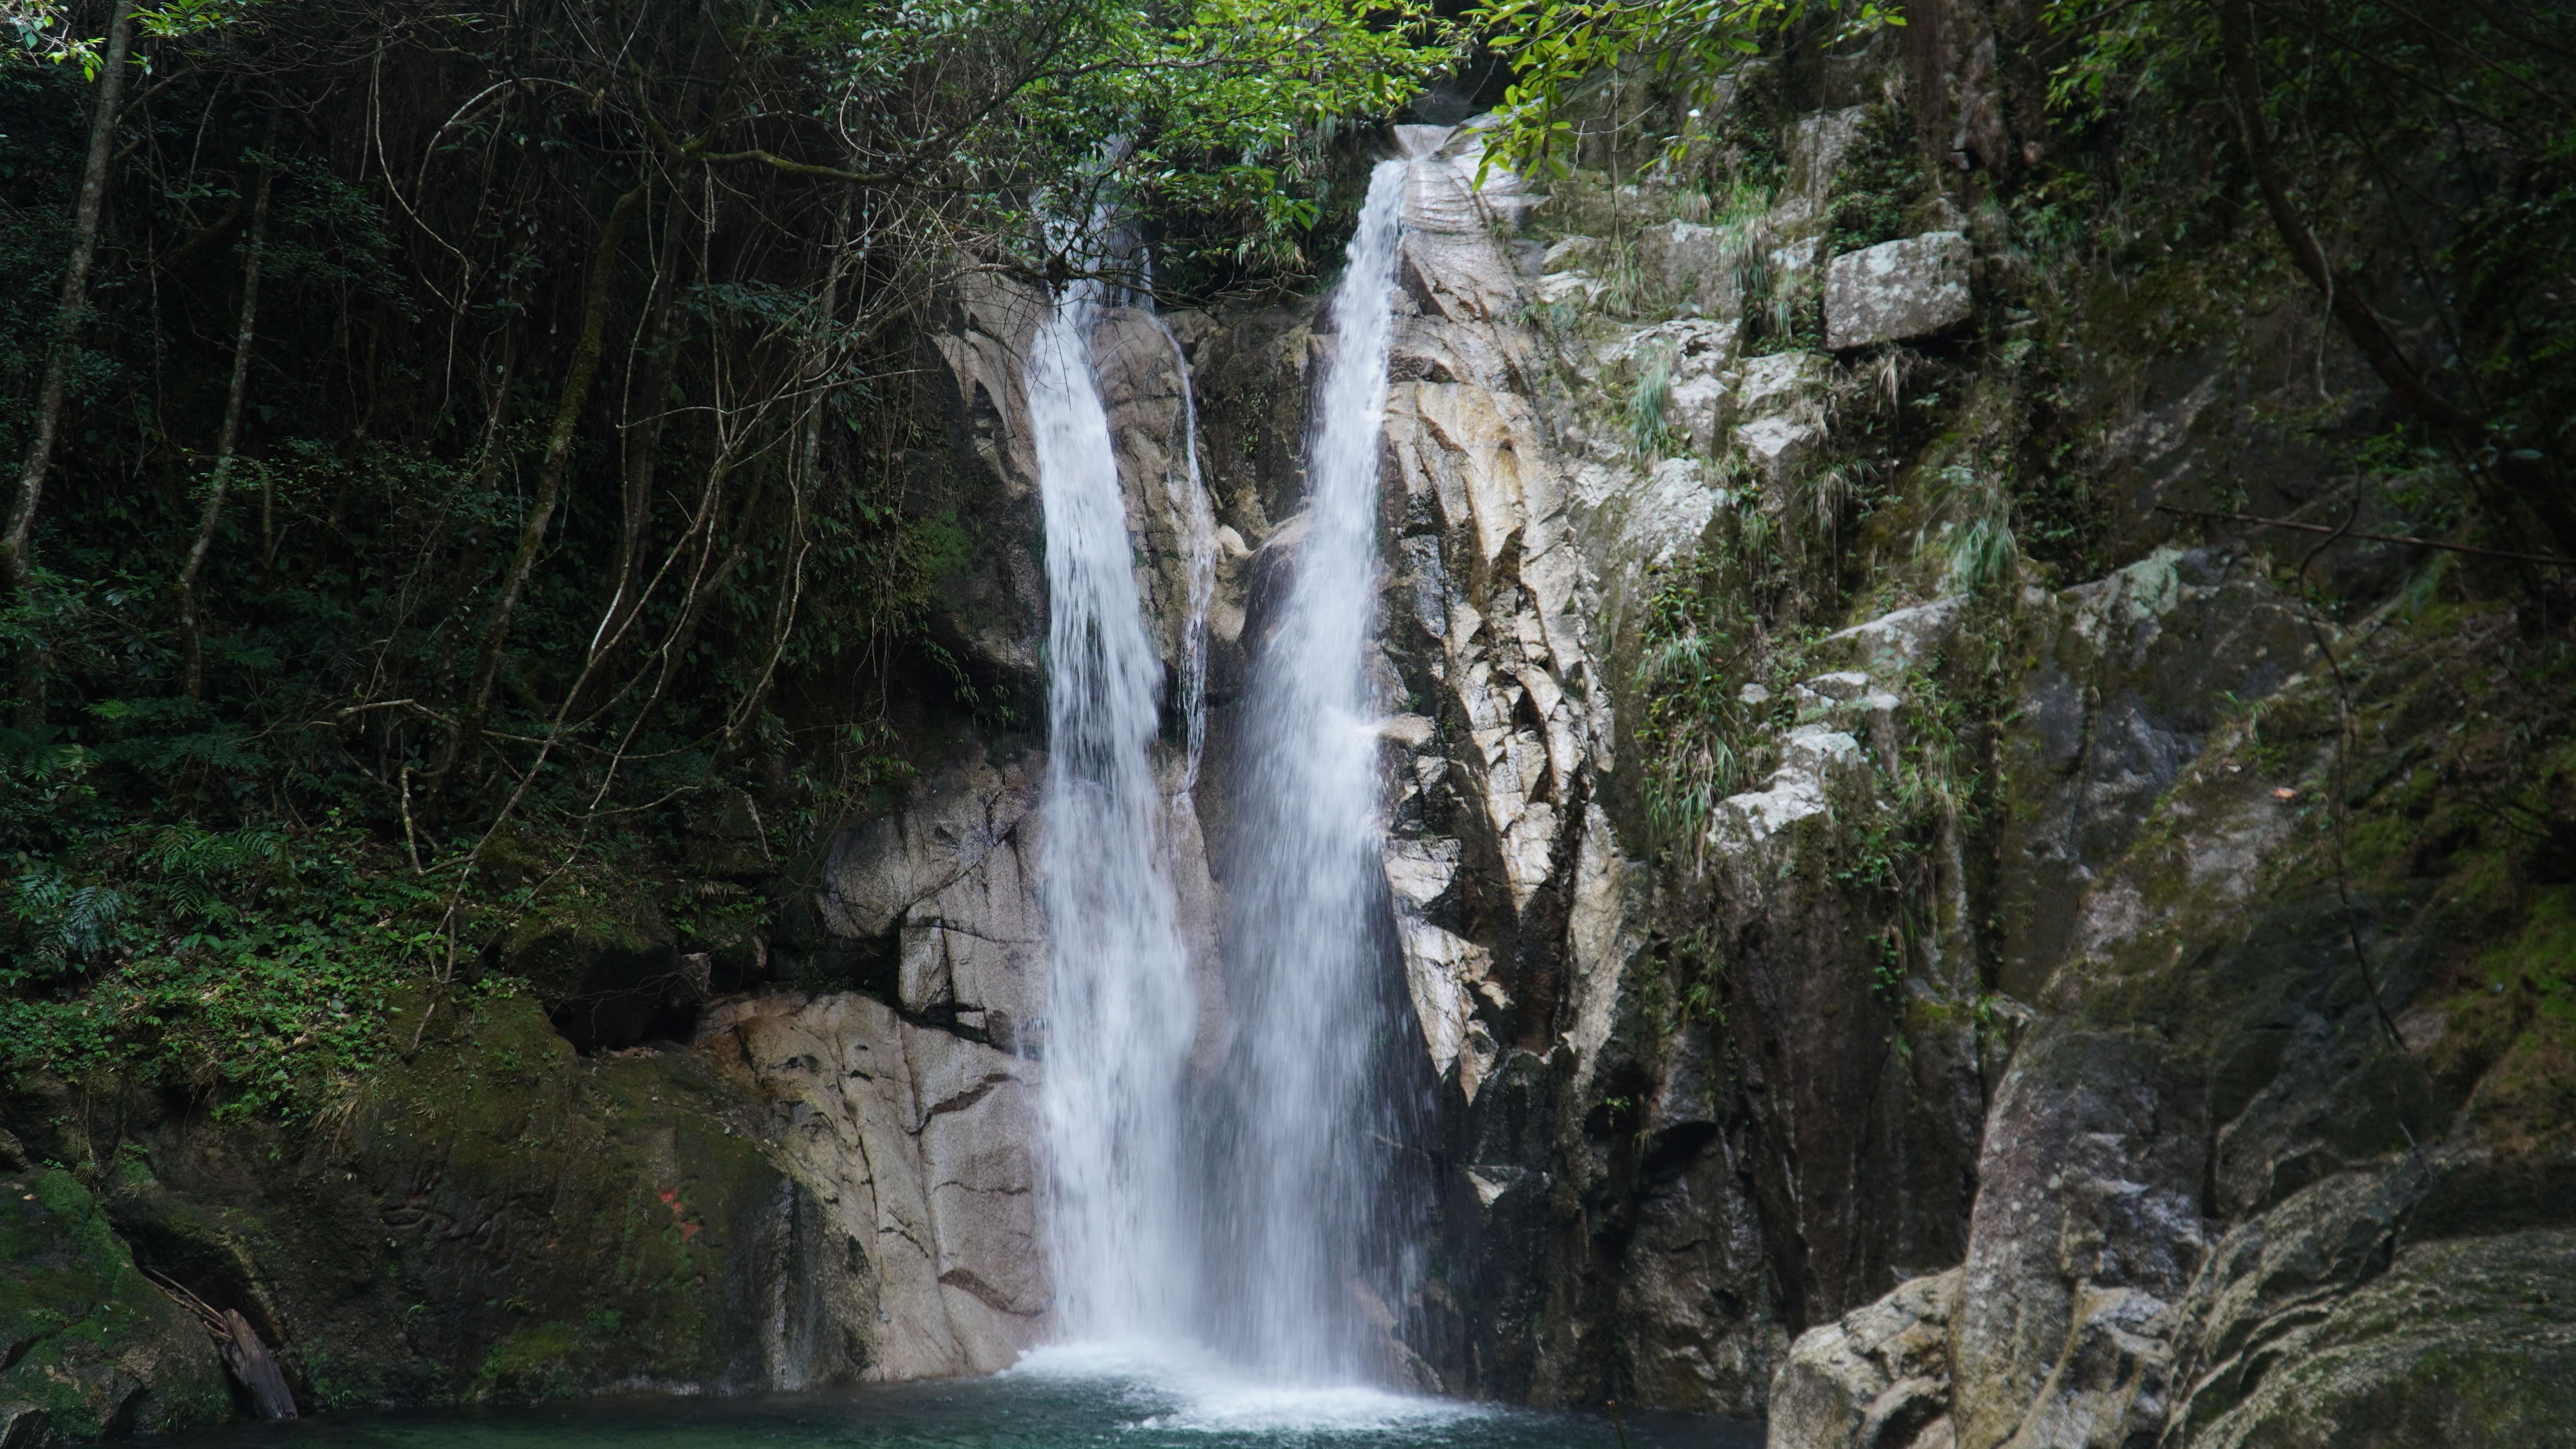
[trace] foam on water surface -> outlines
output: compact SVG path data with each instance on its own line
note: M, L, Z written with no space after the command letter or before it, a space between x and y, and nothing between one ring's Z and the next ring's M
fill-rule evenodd
M1052 1345L1027 1353L1005 1376L1097 1385L1130 1395L1140 1411L1130 1427L1143 1430L1193 1432L1235 1441L1318 1435L1375 1435L1485 1418L1497 1412L1488 1406L1403 1394L1366 1384L1281 1382L1253 1376L1195 1345L1150 1339Z

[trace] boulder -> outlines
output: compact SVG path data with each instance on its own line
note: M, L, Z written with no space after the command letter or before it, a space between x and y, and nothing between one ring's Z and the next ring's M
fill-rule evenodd
M1718 507L1718 492L1707 482L1703 465L1695 458L1669 458L1660 463L1648 477L1645 488L1632 500L1624 528L1623 553L1641 567L1651 571L1690 558Z
M1892 241L1836 257L1829 263L1824 287L1828 348L1839 350L1930 335L1968 319L1974 310L1969 277L1971 250L1967 238L1959 232L1937 232Z
M1747 359L1741 366L1736 403L1740 416L1755 417L1790 411L1818 394L1826 381L1827 360L1816 353L1780 352Z
M1946 1273L1909 1280L1885 1297L1798 1337L1773 1378L1767 1441L1768 1449L1927 1449L1952 1442L1948 1405L1948 1322L1957 1305L1962 1273L1954 1268Z
M1667 396L1666 417L1675 432L1686 438L1695 452L1714 453L1724 420L1728 395L1725 384L1715 375L1703 373L1673 381Z
M1766 481L1776 485L1785 483L1795 476L1824 436L1824 430L1816 423L1795 416L1774 416L1759 418L1733 430L1733 440L1749 456Z
M1538 299L1545 304L1587 305L1598 298L1607 285L1591 275L1578 271L1556 271L1542 277L1537 290Z
M228 1411L224 1377L211 1339L192 1317L145 1278L91 1193L66 1171L45 1169L0 1178L0 1406L0 1441L13 1449L50 1443L55 1436L76 1439L166 1430L213 1422Z
M1698 301L1712 292L1718 279L1721 233L1716 227L1676 220L1641 230L1634 249L1638 273L1651 292L1678 300Z
M1575 235L1565 237L1548 246L1542 256L1541 271L1550 275L1578 270L1594 265L1601 255L1601 244L1598 239L1588 236Z
M2191 1079L2145 1032L2075 1032L2059 1026L2025 1042L1996 1092L1981 1153L1961 1304L1952 1327L1953 1399L1961 1443L2043 1449L2121 1445L2152 1437L2162 1420L2173 1328L2169 1306L2182 1297L2199 1265L2204 1239L2197 1192L2207 1167Z
M2576 1385L2576 1234L2561 1227L2405 1245L2382 1276L2337 1301L2310 1296L2252 1330L2207 1374L2164 1442L2190 1449L2381 1449L2430 1444L2544 1445L2576 1442Z
M1767 481L1777 486L1791 480L1827 434L1821 420L1821 402L1827 367L1824 357L1810 353L1775 353L1744 361L1729 401L1731 415L1742 420L1729 435Z

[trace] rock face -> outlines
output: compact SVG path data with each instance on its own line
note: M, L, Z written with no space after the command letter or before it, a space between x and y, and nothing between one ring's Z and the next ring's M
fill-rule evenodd
M1017 1043L1023 1026L1043 1017L1046 974L1045 932L1037 901L1037 806L1042 757L1031 754L997 767L981 748L973 748L931 775L908 808L861 823L833 840L815 902L833 951L878 965L892 961L893 999L903 1013L1009 1049Z
M2481 917L2459 856L2409 851L2335 859L2334 832L2301 805L2333 775L2339 692L2279 633L2284 657L2265 662L2266 615L2286 606L2215 559L2158 556L2060 598L2098 648L2128 638L2149 659L2163 630L2198 638L2208 682L2275 691L2248 714L2166 734L2175 765L2161 788L2125 767L2115 788L2148 797L2102 813L2129 823L2070 880L2064 920L2034 922L2052 944L2023 950L2032 1013L1988 1109L1941 1402L1960 1446L2559 1442L2576 1352L2562 1291L2575 1160L2561 1121L2538 1127L2508 1065L2532 1045L2502 1046L2509 974L2440 999L2443 967L2518 929ZM2390 800L2400 760L2454 762L2445 673L2477 648L2449 638L2378 635L2346 646L2339 663L2359 714L2349 830L2389 829L2432 796ZM2013 749L2046 759L2062 677L2052 651L2031 655ZM2137 718L2138 699L2111 688L2084 691L2086 729L2123 750L2110 722ZM1773 1445L1842 1444L1841 1431L1774 1414ZM2044 808L2015 840L2068 838ZM2063 769L2024 776L2038 799L2065 792ZM1902 1285L1881 1309L1915 1300L1947 1276ZM2046 609L2024 612L2043 641L2052 626ZM1775 1394L1802 1393L1785 1369Z
M1773 1445L2016 1446L2552 1441L2571 1359L2560 1292L2570 1184L2565 1039L2522 999L2550 954L2563 871L2440 803L2478 772L2461 720L2473 697L2564 744L2562 717L2465 683L2474 626L2411 632L2400 610L2328 623L2254 551L2158 543L2140 516L2201 475L2213 378L2188 368L2107 406L2105 476L2146 481L2102 505L2117 545L2100 577L2041 581L2026 562L1987 594L1941 597L1888 531L1855 550L1906 581L1799 649L1797 672L1745 688L1729 743L1753 768L1672 858L1645 864L1623 716L1642 600L1738 518L1789 528L1814 515L1859 392L1898 383L1729 317L1605 318L1579 272L1598 244L1560 241L1520 277L1465 213L1473 134L1416 166L1405 330L1387 459L1391 795L1402 800L1389 862L1414 992L1453 1128L1420 1341L1450 1387L1546 1402L1602 1397L1770 1416ZM1971 320L1971 237L1950 229L1821 259L1852 112L1827 112L1793 128L1788 181L1763 224L1780 277L1821 273L1828 353L1926 336ZM1718 230L1676 220L1641 231L1645 288L1678 286ZM1670 457L1631 441L1626 402L1662 378ZM2455 1329L2405 1315L2451 1282ZM1609 420L1557 392L1588 385L1610 396ZM1530 334L1533 300L1581 319Z
M97 1422L225 1412L222 1376L206 1333L135 1272L137 1264L214 1308L241 1313L267 1345L304 1409L551 1396L618 1385L718 1392L858 1379L902 1343L859 1299L860 1267L762 1132L763 1121L701 1055L669 1043L580 1058L531 999L499 993L440 1000L423 1020L418 996L394 1019L405 1038L328 1131L304 1134L219 1118L140 1094L83 1095L47 1081L13 1083L5 1104L34 1155L74 1164L112 1163L92 1217L69 1182L37 1181L11 1193L12 1211L66 1226L71 1271L98 1280L78 1296L128 1323L74 1336L122 1366L99 1378L78 1366L90 1347L30 1354L21 1369L41 1379L58 1359L95 1405ZM78 1413L51 1405L61 1432L86 1435Z
M1637 264L1647 284L1657 291L1711 311L1719 311L1732 296L1733 280L1723 264L1724 237L1718 228L1677 219L1640 230L1635 243Z
M799 1285L805 1295L836 1297L822 1317L879 1324L865 1368L869 1377L901 1379L999 1371L1038 1340L1051 1297L1036 1221L1034 1063L939 1029L910 1025L887 1004L854 993L815 998L789 993L728 1002L708 1014L698 1042L723 1072L768 1105L780 1148L826 1240L846 1242L848 1274L838 1282Z
M1887 242L1833 258L1825 271L1824 298L1828 347L1837 351L1881 342L1929 336L1966 320L1974 313L1970 277L1971 246L1964 234L1947 230Z

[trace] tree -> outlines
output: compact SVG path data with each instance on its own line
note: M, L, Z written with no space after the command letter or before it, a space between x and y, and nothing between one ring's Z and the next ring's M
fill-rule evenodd
M57 441L73 352L87 307L90 271L96 253L109 179L109 168L126 76L126 62L134 32L135 0L116 0L97 76L87 154L75 205L69 256L64 267L37 400L37 411L4 530L0 532L0 588L22 593L30 582L32 530Z

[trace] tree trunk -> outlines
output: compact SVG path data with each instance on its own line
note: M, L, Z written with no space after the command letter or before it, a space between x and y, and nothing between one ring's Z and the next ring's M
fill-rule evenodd
M2247 0L2214 0L2227 89L2266 214L2294 263L2326 300L2329 313L2397 401L2458 456L2487 508L2509 522L2517 502L2551 534L2561 552L2576 556L2576 519L2551 468L2520 459L2495 456L2495 441L2484 421L2432 388L2407 357L2351 273L2338 273L2296 208L2267 131Z
M616 201L596 248L588 280L583 324L549 435L536 498L481 639L476 668L466 704L438 775L443 778L472 759L479 746L511 618L535 565L560 497L578 419L599 368L616 254L633 213L645 199L652 183L649 177Z
M0 584L13 592L23 592L32 576L31 533L58 433L73 348L86 307L87 280L96 251L134 23L135 0L115 0L95 105L83 177L75 207L72 249L63 275L56 317L39 394L36 420L4 535L0 533Z
M226 1337L219 1344L221 1356L247 1391L261 1418L274 1421L299 1417L292 1393L270 1351L239 1310L226 1310L223 1320Z
M657 271L657 292L646 331L643 397L644 412L629 431L621 527L610 601L590 644L593 657L618 647L641 601L640 595L650 523L656 497L658 455L668 413L666 398L674 374L676 359L669 326L677 292L679 218L675 211L667 220Z
M255 334L261 271L274 172L264 155L247 236L241 307L234 362L209 490L196 534L176 582L183 649L183 692L194 702L202 695L202 629L195 589L222 513L235 458ZM273 144L275 128L273 120L268 133Z

